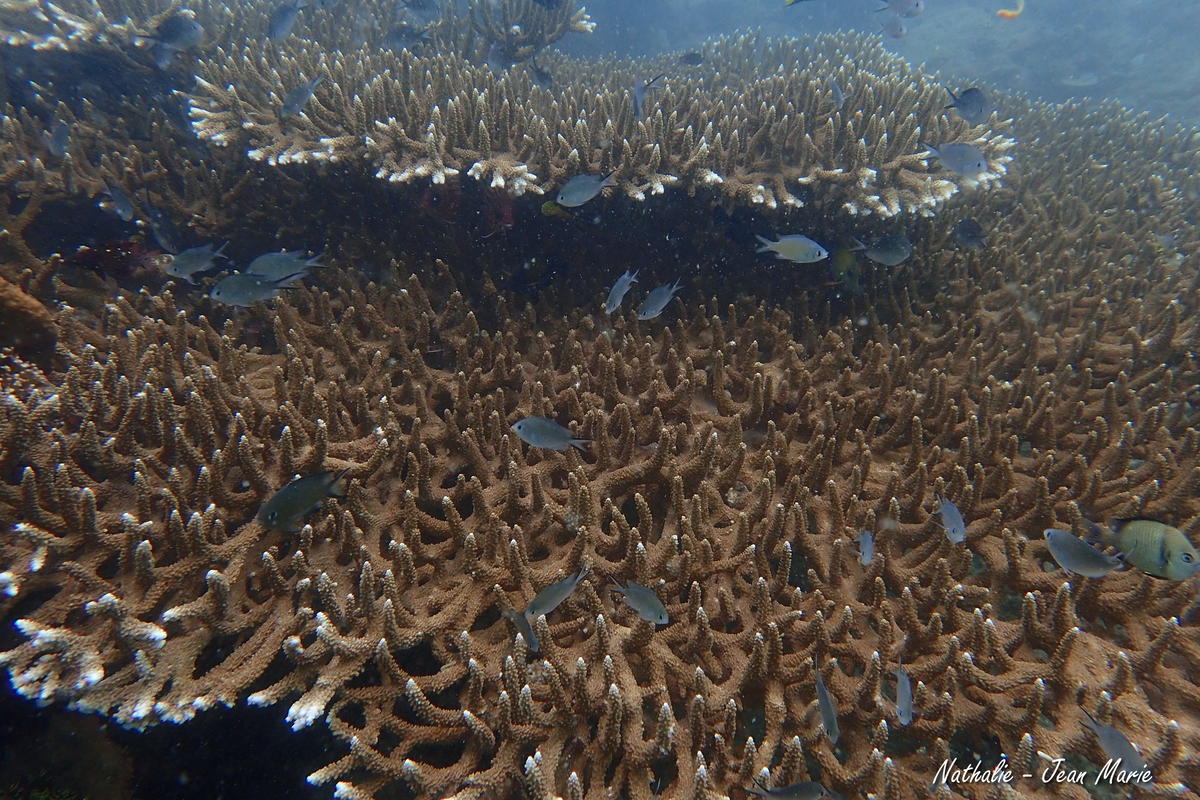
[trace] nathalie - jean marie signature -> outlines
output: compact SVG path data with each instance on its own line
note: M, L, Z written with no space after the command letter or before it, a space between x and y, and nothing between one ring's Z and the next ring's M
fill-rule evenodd
M986 768L981 761L960 765L956 757L942 762L933 778L932 787L942 783L969 784L976 783L983 784L1010 783L1019 778L1036 779L1043 783L1067 783L1082 785L1090 779L1093 786L1102 783L1113 784L1145 784L1153 782L1153 778L1149 770L1127 770L1121 768L1121 759L1109 759L1095 772L1078 770L1067 766L1063 758L1049 759L1040 771L1013 772L1005 757Z

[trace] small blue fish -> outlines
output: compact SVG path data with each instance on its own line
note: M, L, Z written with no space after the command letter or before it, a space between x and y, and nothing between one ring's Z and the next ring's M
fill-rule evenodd
M185 250L173 256L170 263L165 270L168 275L186 280L190 284L194 284L193 275L212 269L217 258L227 258L222 253L228 242L214 250L211 243Z
M68 154L71 129L69 125L61 120L55 120L50 130L47 135L47 149L53 157L62 158Z
M968 178L975 178L987 172L988 168L987 158L979 148L974 145L963 142L951 142L935 147L926 143L920 143L923 147L932 152L940 161L943 167L953 173Z
M914 716L912 681L901 664L892 673L897 678L896 697L896 708L897 718L901 725L906 726L912 723Z
M831 744L836 744L840 735L836 705L832 697L826 688L819 670L814 663L814 670L817 700L824 730Z
M644 320L656 318L661 315L667 306L681 287L679 278L671 284L657 287L650 292L644 300L637 314L637 319Z
M866 566L872 562L875 555L875 544L873 534L865 529L860 529L857 541L860 553L860 561L861 565Z
M325 471L296 478L273 494L263 505L256 516L256 521L267 529L286 531L299 530L305 517L316 511L327 497L344 498L346 477L349 469L338 471Z
M905 37L908 32L907 26L899 15L893 15L885 19L881 26L881 30L888 38L897 39Z
M771 241L760 235L755 235L761 245L756 252L773 251L777 258L791 261L795 263L813 263L827 258L829 253L823 246L811 239L801 234L781 235L776 241Z
M1145 760L1127 737L1110 725L1101 725L1086 710L1082 709L1086 717L1083 725L1094 732L1101 747L1109 759L1120 760L1119 769L1131 773L1149 773L1149 768ZM1154 781L1139 780L1131 784L1139 788L1148 788Z
M643 619L656 625L666 625L669 621L669 614L664 604L652 590L638 583L631 581L623 583L614 579L615 585L612 589L622 595L623 601Z
M287 0L271 12L268 22L268 38L272 41L278 42L289 36L298 18L299 12L305 5L304 0Z
M939 505L939 510L942 520L942 525L950 542L957 544L966 540L966 523L958 507L952 502L939 496L935 496L936 501Z
M1121 559L1106 554L1067 531L1059 529L1046 529L1044 535L1048 549L1057 564L1067 572L1094 578L1102 577L1123 565Z
M307 276L311 268L326 266L319 261L320 255L309 258L304 251L287 251L285 252L263 254L255 258L241 272L269 280L279 280L289 276L291 283L283 288L293 288L299 284L299 280Z
M105 206L124 221L128 222L132 220L135 214L135 210L131 198L116 184L106 181L106 192L110 199Z
M809 781L801 782L787 786L767 789L761 782L756 782L753 786L745 787L744 791L748 794L770 799L771 800L819 800L827 795L827 791L820 783Z
M986 236L981 225L976 220L969 218L963 218L952 229L952 234L958 244L968 249L975 250L982 250L986 244Z
M264 279L257 276L243 273L233 273L221 279L213 288L210 293L211 298L225 304L242 307L249 307L258 302L276 298L281 289L292 288L289 283L299 276L293 275L277 280Z
M831 93L835 108L835 110L842 110L848 96L846 91L844 91L835 78L831 77L828 81L828 87Z
M179 244L180 234L174 223L162 212L150 204L148 192L144 191L145 198L144 207L151 232L158 245L165 251L172 254L178 253L180 249Z
M280 110L280 118L284 119L298 114L313 96L316 88L324 79L324 75L319 75L313 79L300 84L287 92L283 99Z
M947 87L946 91L950 96L952 102L943 108L948 109L954 109L962 119L972 125L977 125L985 120L992 112L992 106L986 95L981 89L974 87L963 90L961 94L957 95Z
M523 441L532 446L559 451L566 450L569 446L573 446L584 452L588 452L584 446L589 440L574 437L572 432L551 419L543 417L526 417L513 424L511 428Z
M589 569L585 566L575 574L551 584L538 593L525 609L524 616L531 624L541 615L549 615L564 601L572 594L578 585L588 574Z
M615 282L610 291L605 304L605 309L606 313L611 314L619 308L625 295L633 283L637 282L637 275L639 271L633 271L627 270Z
M535 653L539 652L540 648L539 641L527 616L516 612L508 608L502 608L501 613L517 630L519 634L523 637L530 652Z
M643 116L645 100L647 92L652 88L654 88L654 84L666 76L665 74L660 74L648 81L644 82L640 80L636 81L632 89L632 107L633 115L635 120L641 120Z
M874 262L888 266L896 266L902 263L912 255L913 247L911 243L904 235L887 235L876 240L869 246L863 246L861 242L856 242L864 251L866 256Z
M614 171L602 176L589 174L577 175L571 178L558 193L556 201L560 206L571 208L580 206L595 198L605 187L617 185L612 178Z
M885 4L881 7L876 9L876 12L893 11L898 17L912 18L921 14L925 9L925 4L924 0L881 0Z

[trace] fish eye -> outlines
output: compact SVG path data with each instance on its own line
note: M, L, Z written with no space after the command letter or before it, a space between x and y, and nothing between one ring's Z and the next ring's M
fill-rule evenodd
M278 517L278 511L270 511L266 516L266 520L269 522L274 522Z
M1182 553L1182 561L1188 564L1192 563L1195 559L1191 553Z

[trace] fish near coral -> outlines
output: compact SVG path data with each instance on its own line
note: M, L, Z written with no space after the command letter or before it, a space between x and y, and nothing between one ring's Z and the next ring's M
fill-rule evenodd
M634 84L632 90L631 103L634 120L642 120L645 109L645 101L647 93L653 88L655 83L666 76L665 73L656 76L648 81L637 80Z
M551 419L543 417L526 417L513 424L511 428L523 441L532 446L559 451L566 450L569 446L573 446L584 452L588 452L584 446L589 440L574 437L572 432Z
M840 729L838 723L838 716L835 702L826 687L819 670L814 662L813 666L816 688L816 696L824 730L831 744L836 744L840 735Z
M293 288L293 281L303 278L306 273L298 273L276 280L262 278L258 276L244 273L234 273L221 279L212 289L209 296L213 299L224 304L248 308L258 302L276 298L281 289Z
M952 228L951 232L956 242L967 249L976 250L983 249L986 244L986 236L981 225L975 220L971 218L963 218Z
M302 83L287 92L284 97L280 109L280 118L285 119L301 112L303 108L313 96L317 87L324 79L324 75L319 75L315 78Z
M923 147L932 152L940 161L943 167L953 173L968 178L975 178L987 172L988 166L987 158L979 148L974 145L963 142L949 142L936 147L927 143L920 143Z
M669 621L669 615L665 606L655 593L649 588L641 584L631 581L623 583L614 579L615 585L612 589L621 594L625 604L636 612L644 620L657 625L666 625Z
M1116 557L1108 555L1075 536L1071 532L1059 529L1048 529L1044 531L1046 543L1052 557L1059 566L1067 572L1094 578L1099 578L1122 566L1122 561Z
M966 540L966 524L961 512L953 502L937 495L935 499L939 506L938 512L942 519L942 525L950 542L957 544Z
M1176 528L1152 519L1134 518L1110 521L1108 531L1090 523L1091 537L1118 550L1123 561L1150 575L1171 580L1186 580L1200 572L1200 554L1183 532Z
M194 284L193 275L212 269L217 258L227 258L222 253L228 242L214 250L211 243L187 249L173 256L165 271L168 275L185 280L190 284Z
M256 516L256 521L264 527L273 530L292 531L299 530L305 517L319 509L323 501L329 497L344 498L346 477L349 469L338 471L325 471L296 478L273 494L263 505Z
M303 0L287 0L272 11L268 20L268 37L271 41L278 42L289 36L298 18L300 10L306 6Z
M885 19L881 26L881 31L890 38L897 39L905 37L908 33L908 29L902 18L897 15L893 15Z
M774 252L777 258L791 261L795 263L812 263L825 259L830 254L823 246L806 236L799 234L781 235L776 241L772 241L760 235L755 235L761 245L756 252Z
M873 561L875 554L875 544L873 535L869 530L861 529L857 538L860 554L860 565L867 566Z
M977 125L986 119L992 112L992 106L985 93L977 87L972 87L964 90L957 95L947 87L946 91L950 96L952 102L943 108L948 109L954 109L962 119L972 125Z
M611 314L619 308L625 295L633 283L637 282L637 275L639 271L635 270L634 271L626 270L616 281L611 288L605 304L605 312Z
M659 317L681 287L679 281L682 279L677 279L672 284L659 286L652 290L644 300L637 314L637 318L642 321Z
M866 257L875 262L887 266L896 266L902 263L912 255L913 247L910 241L904 235L890 235L881 237L868 246L863 247Z
M1085 710L1081 709L1087 718L1082 724L1094 732L1101 747L1109 759L1120 760L1119 769L1128 773L1149 775L1150 771L1146 762L1129 739L1110 725L1102 725ZM1153 780L1137 780L1130 783L1139 788L1147 788L1152 785Z
M564 601L572 594L578 585L587 575L590 569L586 564L576 574L552 583L537 594L524 611L525 618L532 623L540 616L550 614Z
M895 13L898 17L911 18L918 16L925 11L925 4L924 0L883 0L884 5L876 9L876 12L891 11Z
M756 780L755 784L744 789L747 794L777 800L818 800L826 795L826 790L820 783L809 781L801 782L787 786L767 789L761 782Z
M508 608L501 608L501 614L510 622L525 641L530 651L536 654L540 649L540 644L529 620L525 615Z
M587 174L573 176L562 188L555 199L559 206L571 208L580 206L590 201L600 193L603 188L616 185L612 177L615 171L602 176Z
M911 724L914 718L913 694L911 679L901 664L892 672L897 681L896 692L896 711L897 719L903 727Z
M262 254L254 259L242 270L243 274L253 275L263 280L277 281L286 278L289 282L282 288L293 288L299 285L299 278L307 277L310 268L326 266L319 261L320 255L309 257L302 251L285 251L283 252Z

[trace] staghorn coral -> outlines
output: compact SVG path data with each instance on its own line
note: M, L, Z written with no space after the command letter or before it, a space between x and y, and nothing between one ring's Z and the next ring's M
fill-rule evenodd
M1154 354L1190 352L1198 330L1097 258L1088 273L1111 288L1107 299L1064 282L1065 267L1027 278L1041 326L1031 325L997 267L952 282L940 322L898 294L888 323L800 324L769 308L698 309L666 330L625 321L606 334L584 317L538 333L500 306L496 331L484 330L446 273L433 297L414 279L390 295L350 284L331 294L308 290L279 305L272 335L249 348L241 325L188 317L170 293L117 300L96 333L66 322L62 339L72 363L53 388L5 405L0 516L14 531L3 542L3 586L15 599L61 587L17 624L27 641L1 657L23 695L103 712L131 727L187 718L216 702L285 703L295 728L324 719L348 752L310 777L344 797L370 797L396 782L421 796L602 796L727 796L766 768L777 785L813 776L848 796L912 797L961 742L987 730L1013 760L1039 751L1101 757L1080 726L1080 705L1118 722L1147 752L1163 790L1186 779L1197 708L1184 663L1198 648L1195 625L1179 622L1190 589L1128 573L1074 584L1043 568L1042 527L1079 525L1081 517L1152 513L1194 528L1200 445L1196 410L1178 396L1198 376L1191 360L1166 369ZM264 531L250 520L261 501L293 473L348 467L353 487L296 534ZM497 608L522 607L540 588L588 563L594 576L549 621L536 623L543 650L532 656ZM524 414L556 414L594 442L589 456L524 448L506 426ZM605 595L608 576L654 586L674 621L656 631ZM902 658L916 682L920 719L904 730L893 727L882 674ZM843 739L832 749L812 720L814 661L841 707ZM956 499L969 522L966 546L950 546L932 514L934 492ZM876 530L880 555L864 570L847 551L857 527Z
M987 151L991 170L980 181L993 184L1005 173L1012 140L994 130L974 129L941 113L939 87L882 50L876 37L840 33L808 41L730 36L711 45L705 72L671 76L646 119L633 119L628 87L662 65L654 62L555 63L560 91L534 87L524 70L498 74L456 55L328 53L307 42L283 53L248 47L203 61L196 90L189 94L194 129L206 141L244 149L252 159L278 163L313 161L369 162L378 178L401 182L427 178L436 183L463 172L514 193L542 192L574 172L616 170L623 192L639 201L676 183L690 192L712 187L731 203L766 206L835 205L855 214L931 213L964 183L923 157L917 139L973 141ZM295 121L277 119L283 75L330 73L331 83ZM821 86L831 72L856 89L840 112ZM775 73L761 74L758 63L779 63Z

